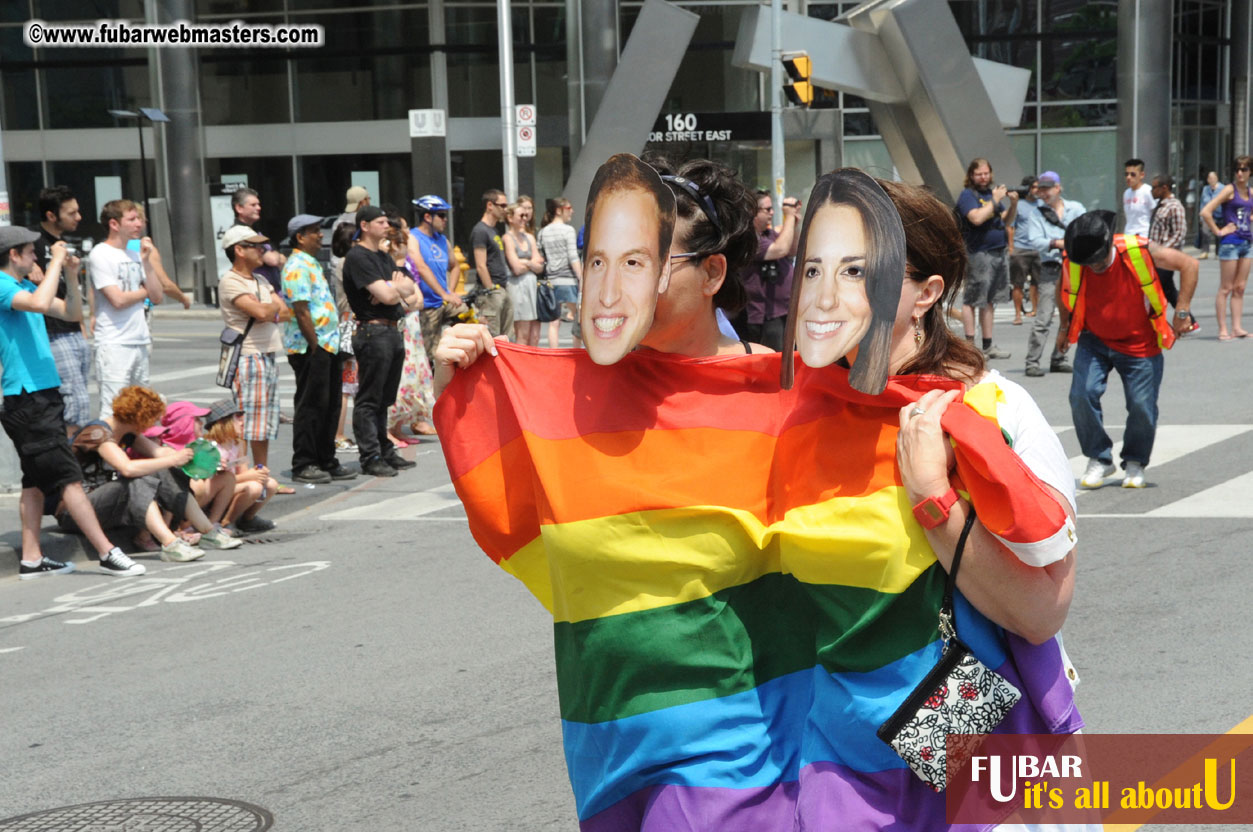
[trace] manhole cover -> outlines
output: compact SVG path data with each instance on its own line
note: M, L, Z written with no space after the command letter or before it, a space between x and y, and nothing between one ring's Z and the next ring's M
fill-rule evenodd
M271 828L274 818L266 809L240 801L203 797L162 797L103 801L53 809L0 820L0 829L27 832L262 832Z

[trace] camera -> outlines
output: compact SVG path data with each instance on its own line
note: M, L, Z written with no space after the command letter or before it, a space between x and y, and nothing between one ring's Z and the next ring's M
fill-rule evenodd
M1031 186L1015 186L1008 189L1011 192L1015 193L1021 199L1027 198L1031 190Z
M778 281L780 277L780 269L778 260L761 261L759 269L759 274L762 281L766 283L774 283Z

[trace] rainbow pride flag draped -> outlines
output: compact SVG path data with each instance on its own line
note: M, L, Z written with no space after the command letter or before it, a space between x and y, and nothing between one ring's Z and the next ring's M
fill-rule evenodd
M945 379L894 377L884 394L872 398L849 388L845 370L800 368L794 389L779 391L779 355L688 360L641 350L610 367L595 366L582 351L549 351L506 345L457 376L437 404L435 418L451 474L476 541L493 560L520 580L552 612L565 756L583 830L735 830L945 828L943 802L874 733L939 658L936 622L945 576L911 511L895 466L899 408ZM958 488L971 495L987 529L1010 541L1046 540L1068 524L1063 510L1007 446L993 417L961 404L948 410L943 425L956 442ZM1081 726L1056 640L1037 647L1006 633L958 598L958 631L979 657L1025 693L1001 731L1068 734Z

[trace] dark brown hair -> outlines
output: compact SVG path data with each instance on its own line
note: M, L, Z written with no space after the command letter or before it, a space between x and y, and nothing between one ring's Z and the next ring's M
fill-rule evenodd
M944 279L944 288L940 299L927 310L921 321L924 339L918 353L900 370L898 374L933 374L973 381L983 374L985 357L973 344L952 334L945 320L948 311L956 304L967 267L967 252L953 212L928 189L880 179L878 183L890 197L900 217L904 229L906 246L906 276L919 282L934 274Z
M849 378L850 385L860 392L876 395L883 391L887 383L892 334L906 263L905 251L906 243L901 221L888 196L877 181L857 168L843 168L820 176L813 188L800 232L801 236L794 268L790 307L785 330L780 384L786 389L792 387L794 370L793 354L795 343L801 282L804 278L808 234L816 212L827 205L846 205L857 210L862 220L866 241L865 291L872 313L870 327L862 339Z
M662 181L657 171L632 154L620 153L609 158L597 171L590 185L585 215L586 245L585 252L590 249L590 235L596 203L604 195L633 190L640 190L650 195L657 204L659 227L658 255L660 267L664 269L669 252L677 211L675 198L671 190Z
M1233 162L1233 173L1235 168L1243 166L1253 168L1253 157L1246 155L1236 156Z

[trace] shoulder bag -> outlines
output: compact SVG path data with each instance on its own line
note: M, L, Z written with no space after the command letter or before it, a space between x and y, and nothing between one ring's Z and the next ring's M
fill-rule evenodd
M224 328L220 336L221 349L216 384L221 387L232 388L236 377L243 344L256 319L251 317L242 333L229 327Z
M949 756L959 765L974 754L982 740L981 735L991 733L1020 699L1021 691L983 664L956 635L953 594L963 551L976 516L972 506L957 544L939 613L939 630L944 645L940 659L891 717L880 726L876 735L893 748L921 780L939 793L946 788Z

